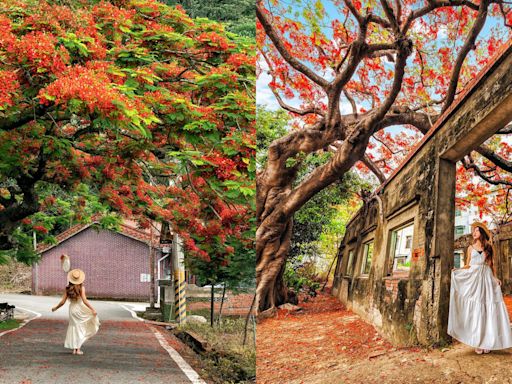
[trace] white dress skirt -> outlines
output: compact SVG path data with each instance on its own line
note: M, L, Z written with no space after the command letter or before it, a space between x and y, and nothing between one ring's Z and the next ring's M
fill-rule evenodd
M500 286L494 277L491 268L484 262L485 254L472 249L469 269L452 270L451 281L449 314L448 323L448 334L465 344L475 348L494 350L503 349L512 347L512 335L509 317Z
M81 347L83 343L98 332L100 324L98 316L94 316L90 308L85 305L80 297L76 300L70 300L69 311L69 322L64 347L71 349L77 349Z

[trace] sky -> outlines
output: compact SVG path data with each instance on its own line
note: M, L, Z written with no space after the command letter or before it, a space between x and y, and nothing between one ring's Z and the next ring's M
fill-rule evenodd
M269 88L268 85L272 78L263 70L257 80L257 104L265 107L270 110L276 110L280 108L272 92ZM339 14L338 9L331 0L323 0L322 3L326 12L327 16L330 20L337 18ZM485 39L489 37L492 28L497 25L498 20L496 19L487 18L485 25L479 36ZM342 99L341 106L341 110L342 114L347 113L351 113L352 109L349 103L344 99ZM405 129L411 133L413 132L402 126L394 126L386 129L386 132L390 132L392 134L396 134ZM287 99L286 101L290 106L299 107L301 101L297 98ZM321 29L328 36L332 35L330 27L325 27ZM267 68L265 62L260 61L261 68ZM443 36L441 32L439 38L446 38L447 36ZM299 21L303 21L302 17L299 17ZM370 106L361 105L369 109Z

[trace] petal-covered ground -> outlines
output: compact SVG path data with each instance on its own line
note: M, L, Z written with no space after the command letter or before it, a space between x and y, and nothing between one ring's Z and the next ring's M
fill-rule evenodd
M73 355L63 346L68 321L42 318L33 320L20 329L0 337L0 384L38 384L49 383L53 384L68 383L79 384L92 383L96 384L119 383L171 383L182 384L191 382L162 347L155 336L153 330L159 332L169 345L182 355L189 353L183 345L170 334L156 327L136 321L102 321L99 332L83 345L84 355L78 356Z
M417 348L395 348L378 334L376 330L342 305L338 300L328 294L320 294L314 299L300 305L304 310L295 314L280 310L276 317L263 320L258 324L257 369L257 384L305 383L310 384L384 383L388 384L431 383L512 383L512 349L493 352L487 355L476 355L471 348L457 342L448 348L432 350ZM512 318L512 297L507 297L506 302Z

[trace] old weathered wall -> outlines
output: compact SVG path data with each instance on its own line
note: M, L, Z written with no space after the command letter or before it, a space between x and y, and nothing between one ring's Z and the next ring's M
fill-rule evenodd
M449 301L450 272L453 266L455 175L455 163L471 150L483 142L512 119L512 52L510 45L498 59L477 78L471 88L465 92L455 106L445 113L404 163L361 209L348 225L340 250L333 291L338 297L356 312L379 327L391 340L398 344L418 343L428 345L449 341L446 331ZM414 233L412 241L413 256L409 272L393 273L390 259L391 231L407 223L413 223ZM374 252L369 275L362 275L363 243L374 239ZM350 251L354 252L352 276L347 276L347 266Z
M497 255L496 260L496 272L502 283L502 291L506 294L512 294L512 223L499 227L499 229L494 238L494 248Z

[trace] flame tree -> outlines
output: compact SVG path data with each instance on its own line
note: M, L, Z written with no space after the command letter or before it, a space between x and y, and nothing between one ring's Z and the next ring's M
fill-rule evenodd
M186 252L207 262L217 262L227 266L235 253L250 254L254 241L254 191L255 164L254 87L255 54L253 41L227 32L221 24L204 19L192 20L180 7L171 7L153 0L87 1L14 0L1 2L0 15L0 249L11 254L28 255L32 244L26 232L35 231L42 241L51 241L49 236L59 222L54 217L74 211L70 220L84 220L93 213L108 208L125 216L136 217L142 227L149 227L151 219L166 221L183 237Z
M500 45L509 38L512 15L509 5L503 1L434 0L422 1L398 0L374 0L292 1L258 0L256 8L259 75L264 74L270 79L268 85L280 107L296 118L295 130L269 144L266 166L257 174L257 234L256 239L257 275L257 306L260 314L271 314L277 305L285 301L287 292L282 280L286 259L289 251L293 215L316 194L340 178L355 166L375 174L382 183L416 140L428 131L442 113L450 107L458 93L489 59ZM329 151L333 154L299 183L295 182L305 154L316 154ZM512 171L505 157L511 150L499 152L483 144L475 151L502 170ZM404 133L392 135L388 129L394 126L404 126ZM464 160L465 169L480 167L469 157ZM510 131L505 126L500 133Z

